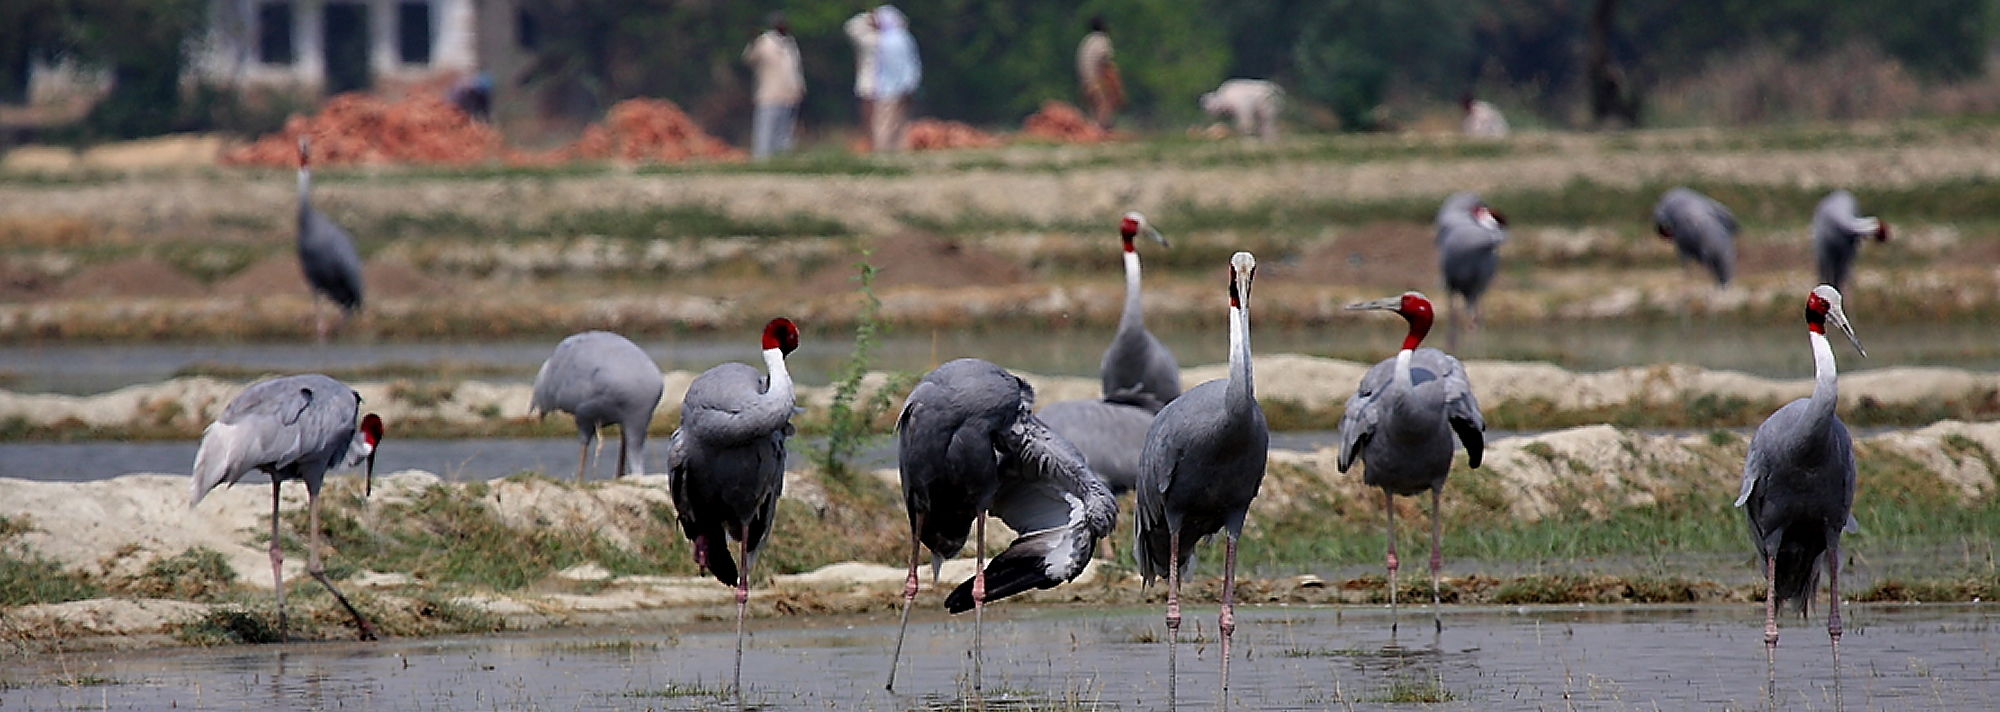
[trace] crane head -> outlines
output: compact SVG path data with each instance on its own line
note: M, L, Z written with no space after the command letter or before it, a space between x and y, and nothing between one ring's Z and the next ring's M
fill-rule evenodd
M376 448L382 439L384 434L383 420L375 412L364 415L359 425L359 430L366 448L365 458L366 470L364 497L372 495L372 481Z
M1368 310L1393 311L1404 318L1410 326L1403 345L1403 350L1415 350L1429 332L1434 320L1434 307L1430 299L1420 292L1410 291L1398 296L1347 305L1346 309L1351 311Z
M1867 357L1866 352L1842 308L1842 298L1836 287L1823 284L1816 287L1809 293L1806 308L1806 320L1810 332L1825 335L1825 326L1829 321L1844 333L1860 355Z
M1663 222L1656 221L1655 226L1656 232L1659 238L1666 240L1672 240L1674 236L1671 226Z
M1229 293L1231 307L1247 309L1256 263L1254 256L1245 250L1234 253L1230 261L1230 272Z
M762 336L762 348L766 350L779 349L787 356L799 346L800 333L798 328L789 318L777 317L767 323Z
M1472 217L1477 224L1489 230L1496 230L1505 228L1508 224L1505 217L1482 202L1475 205L1471 210Z
M1878 242L1885 243L1891 239L1891 232L1889 224L1883 220L1877 219L1877 227L1873 234Z
M302 169L310 167L310 137L301 134L298 143L298 154L299 164Z
M1136 252L1135 238L1141 234L1159 243L1164 247L1170 247L1166 238L1156 229L1152 227L1143 214L1133 211L1123 214L1120 230L1125 252Z

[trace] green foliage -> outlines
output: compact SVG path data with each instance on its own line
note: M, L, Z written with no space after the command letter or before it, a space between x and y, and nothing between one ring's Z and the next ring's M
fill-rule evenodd
M814 460L831 482L852 489L857 475L850 465L853 458L868 441L885 433L877 424L894 406L895 394L903 388L907 378L895 377L864 398L862 388L870 367L870 355L885 328L880 317L881 302L874 292L873 286L877 269L867 260L871 252L864 250L858 263L857 292L863 304L856 321L854 350L835 376L833 396L827 412L826 439L824 449L814 453Z
M1443 96L1461 88L1452 85L1466 80L1464 69L1471 66L1468 16L1459 4L1440 0L1340 0L1323 4L1317 14L1305 22L1294 46L1298 94L1328 105L1347 130L1375 129L1381 118L1375 114L1395 81L1411 83Z

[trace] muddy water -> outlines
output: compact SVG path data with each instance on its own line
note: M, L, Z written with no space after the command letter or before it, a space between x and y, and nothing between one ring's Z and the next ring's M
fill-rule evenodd
M189 366L203 364L270 372L345 371L395 365L477 367L480 379L529 381L557 339L535 341L404 343L189 343L0 345L0 386L16 391L88 394L162 380ZM1548 323L1495 326L1468 337L1457 353L1465 358L1549 361L1578 371L1677 362L1775 377L1809 378L1812 365L1800 330L1700 321L1592 321L1575 324ZM934 330L907 328L890 333L876 349L876 368L919 372L948 359L971 354L1014 368L1044 375L1094 375L1110 334L1101 329L999 330ZM1860 326L1871 357L1842 364L1849 371L1909 364L2000 369L2000 344L1991 339L1992 326L1884 321ZM1403 327L1385 318L1378 323L1350 323L1310 329L1261 329L1254 338L1262 353L1300 353L1362 359L1385 356ZM640 343L664 368L699 371L727 360L754 360L754 343L706 334L640 339ZM1226 362L1226 341L1218 331L1156 323L1154 330L1186 366ZM826 383L852 351L850 340L812 335L790 359L794 376L806 383Z
M1445 632L1434 635L1420 610L1405 610L1402 636L1391 635L1386 613L1376 608L1247 608L1240 610L1230 696L1236 709L1311 710L1408 709L1392 702L1421 692L1447 700L1425 709L1618 710L1686 709L1943 710L1988 708L2000 689L2000 610L1991 605L1849 607L1837 687L1822 624L1788 621L1769 688L1759 612L1754 606L1448 609ZM338 643L50 656L0 668L0 710L87 706L114 709L441 709L668 710L725 708L733 639L724 623L672 630L616 630L360 644ZM896 694L881 689L895 630L893 617L755 621L744 667L751 705L769 709L961 709L968 682L971 620L916 615ZM992 709L1160 709L1165 707L1166 650L1158 610L1032 609L1001 604L986 623L985 698ZM1179 699L1185 709L1214 709L1219 675L1213 605L1192 605L1180 650ZM97 685L64 686L79 677Z

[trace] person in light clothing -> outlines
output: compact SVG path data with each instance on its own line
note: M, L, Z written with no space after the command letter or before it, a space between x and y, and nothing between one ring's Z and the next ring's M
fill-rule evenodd
M877 31L875 27L872 11L863 11L853 16L842 25L854 48L856 64L854 91L858 100L860 125L865 136L871 134L875 91Z
M1089 22L1090 31L1079 44L1077 52L1077 71L1086 106L1090 109L1093 118L1100 127L1109 129L1115 121L1115 112L1124 104L1124 92L1117 66L1113 61L1113 46L1102 16L1094 16Z
M744 51L743 59L753 69L755 76L754 110L752 132L752 156L759 159L791 149L797 111L805 91L800 53L795 41L790 34L787 20L782 14L772 13L767 31L759 35Z
M1284 91L1271 81L1250 79L1231 79L1222 83L1216 90L1203 94L1200 99L1200 106L1206 113L1219 119L1232 118L1238 135L1254 136L1267 141L1277 139L1277 120L1283 104Z
M921 79L921 65L916 43L908 29L906 17L892 5L882 5L872 12L877 36L875 59L876 65L874 86L875 98L872 121L873 151L892 152L902 150L907 124L906 114L910 97L917 89Z

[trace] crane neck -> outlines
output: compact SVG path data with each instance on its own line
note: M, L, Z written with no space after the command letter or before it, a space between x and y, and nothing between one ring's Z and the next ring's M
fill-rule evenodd
M1398 352L1395 362L1393 374L1393 381L1401 389L1408 389L1413 387L1412 362L1414 351L1414 347L1406 347Z
M309 195L311 183L311 172L310 168L302 166L298 172L298 192L301 204L303 204L309 200Z
M1120 322L1121 329L1143 326L1143 314L1140 261L1137 252L1129 248L1123 252L1123 259L1126 287L1125 299Z
M795 401L794 384L787 367L784 351L773 347L762 352L768 374L768 384L763 399L780 403L789 412Z
M1231 400L1254 399L1252 355L1249 339L1249 317L1247 309L1232 305L1229 312L1230 326L1229 386L1228 393Z
M1808 331L1814 359L1815 385L1810 399L1811 413L1815 422L1832 417L1837 403L1837 371L1834 354L1827 338L1824 334L1816 331Z

